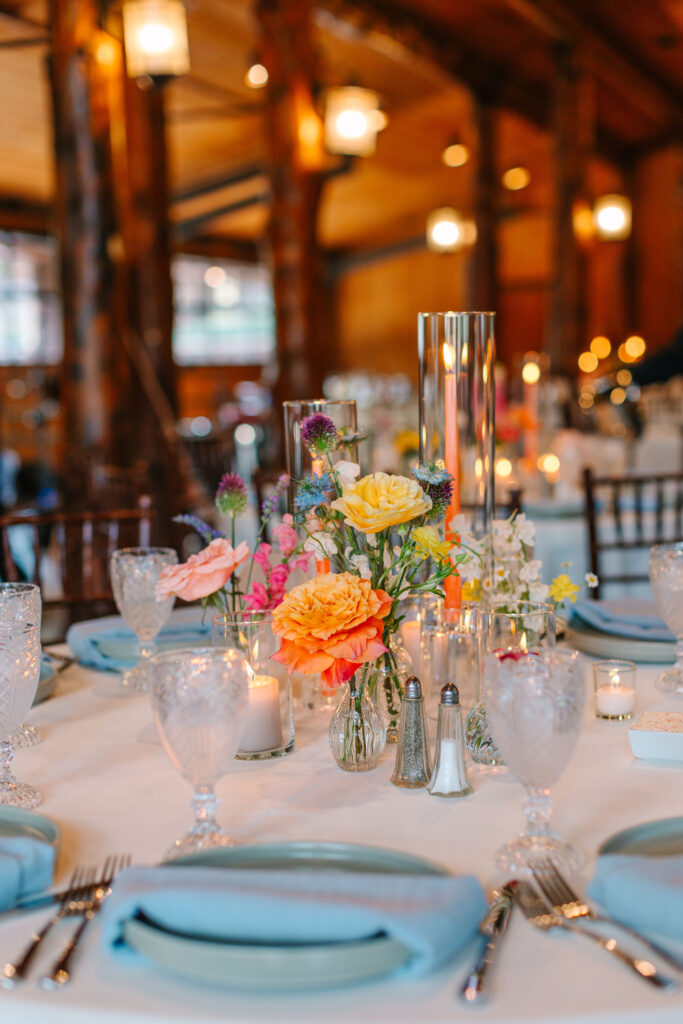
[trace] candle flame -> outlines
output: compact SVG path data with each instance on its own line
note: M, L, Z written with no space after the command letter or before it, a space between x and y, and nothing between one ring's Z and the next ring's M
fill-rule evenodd
M453 372L455 364L455 349L453 345L448 342L444 342L442 348L444 368L447 373Z

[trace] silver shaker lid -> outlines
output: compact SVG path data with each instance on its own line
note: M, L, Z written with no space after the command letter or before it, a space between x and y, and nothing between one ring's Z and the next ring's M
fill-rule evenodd
M452 683L447 683L442 687L440 694L440 702L442 705L451 706L459 705L459 692L457 686Z
M414 700L422 698L422 690L420 680L415 676L409 678L406 682L404 690L404 699L410 700Z

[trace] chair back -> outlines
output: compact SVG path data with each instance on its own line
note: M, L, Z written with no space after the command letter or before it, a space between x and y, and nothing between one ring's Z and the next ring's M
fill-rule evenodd
M631 558L629 571L615 572L606 570L606 552L632 552L662 543L669 543L683 540L683 473L643 474L615 477L597 476L589 467L583 470L584 496L590 570L599 578L599 586L589 591L595 599L599 598L602 587L608 583L630 584L649 581L648 571L635 569Z

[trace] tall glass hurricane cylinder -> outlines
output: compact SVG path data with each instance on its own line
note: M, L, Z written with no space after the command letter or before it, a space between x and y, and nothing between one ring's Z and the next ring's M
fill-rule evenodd
M442 461L455 479L452 505L446 518L447 524L459 511L466 515L468 529L479 537L491 532L494 504L494 415L495 314L490 312L418 313L419 410L420 457L422 461Z
M287 472L290 477L290 511L293 511L293 501L297 482L303 477L321 473L324 469L303 442L301 434L301 421L314 414L323 414L331 419L338 431L354 435L357 430L357 415L356 402L352 400L336 400L314 399L283 402ZM340 460L358 461L358 447L356 443L341 447L331 455L333 463Z

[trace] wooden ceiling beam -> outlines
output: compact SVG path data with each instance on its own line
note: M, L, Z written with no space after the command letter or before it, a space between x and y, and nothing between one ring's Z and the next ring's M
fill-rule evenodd
M28 202L21 199L3 198L0 202L0 231L13 231L44 235L48 234L52 219L52 208L45 204Z
M508 6L556 42L568 44L579 49L586 56L593 71L620 94L626 95L631 103L660 127L672 126L679 131L683 126L683 115L681 111L681 98L674 95L675 90L670 83L660 82L655 74L631 54L624 53L614 41L606 37L578 14L573 4L564 3L559 0L503 0Z

